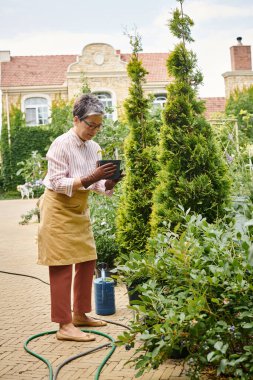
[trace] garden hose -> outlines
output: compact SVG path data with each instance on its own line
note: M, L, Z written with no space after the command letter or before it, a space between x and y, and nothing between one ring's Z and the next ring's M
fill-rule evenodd
M28 338L24 345L24 349L30 354L34 356L45 363L49 370L49 380L56 380L60 370L64 366L70 362L76 359L94 352L100 349L107 347L111 347L110 351L103 360L96 372L94 380L98 380L101 372L104 366L115 350L116 348L115 343L113 338L107 334L94 330L92 330L92 333L108 338L112 343L107 343L99 346L95 348L89 350L70 357L61 363L56 369L55 375L53 373L53 369L51 363L46 359L42 356L29 349L28 346L29 342L39 337L46 335L55 334L58 330L51 330L34 335ZM91 330L81 329L81 331L89 333L91 332Z
M34 356L45 363L49 370L49 380L56 380L60 370L64 366L70 362L80 357L85 356L105 347L111 347L110 351L103 360L97 370L95 374L94 380L98 380L101 372L104 366L114 352L116 348L114 339L110 335L94 330L81 329L81 331L90 333L91 332L95 334L100 335L105 337L111 341L111 343L106 343L97 347L75 355L68 358L61 363L56 369L55 375L53 372L53 368L50 362L42 356L29 349L28 346L29 342L39 337L46 335L55 334L58 330L52 330L36 334L29 337L24 344L24 349L30 354ZM50 285L48 283L35 276L0 270L0 273L8 274L13 275L22 276L38 280L45 284ZM125 328L130 329L129 327L123 324L109 320L102 320L108 323L114 324ZM93 317L95 319L99 319L94 317Z
M13 272L5 271L0 270L0 273L8 274L13 275L27 277L35 279L45 284L50 285L49 283L35 276L25 274L17 273Z

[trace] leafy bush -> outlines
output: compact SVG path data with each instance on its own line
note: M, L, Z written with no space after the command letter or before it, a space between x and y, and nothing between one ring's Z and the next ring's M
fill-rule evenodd
M154 253L145 255L134 266L145 268L149 280L139 286L142 296L131 308L135 312L135 319L131 323L130 330L119 337L121 344L126 344L130 347L134 347L136 341L140 343L134 359L138 370L137 377L150 368L156 368L167 359L173 357L176 350L189 352L187 361L190 366L190 379L200 379L201 372L208 368L216 369L215 379L223 374L231 378L249 380L253 378L253 279L252 220L245 222L245 215L236 215L230 220L225 220L217 224L211 224L199 215L185 214L184 233L178 234L179 225L174 230L168 229L167 233L160 235L151 241ZM247 213L252 216L252 208ZM129 267L134 263L128 263Z
M249 141L238 126L235 118L225 118L223 117L219 120L218 118L213 125L213 130L216 138L220 145L224 158L225 158L229 176L231 180L231 193L234 196L250 196L253 194L252 187L253 173L250 166L249 147Z
M240 132L248 139L252 141L253 135L253 86L248 87L241 90L237 89L232 93L227 101L226 105L226 109L225 111L228 116L232 115L236 117L238 122Z
M108 197L95 194L90 194L90 210L92 227L98 255L97 266L103 262L107 264L108 268L114 268L114 261L118 254L118 246L115 239L116 229L115 222L117 205L119 197L116 190L115 193L112 197Z
M41 154L37 151L33 151L30 157L24 161L20 161L17 165L22 167L16 172L17 176L21 174L22 174L26 182L30 182L33 183L37 180L44 178L46 171L46 165L45 158L43 158Z
M65 132L66 132L72 127L73 123L73 116L72 111L73 105L73 101L66 101L60 98L52 102L51 114L50 127L52 134L52 139L56 138L56 137Z
M116 218L121 186L122 185L118 184L112 197L103 196L92 193L90 196L90 206L92 226L98 255L97 266L104 262L107 264L108 269L113 268L115 259L118 255L119 249L116 239ZM122 160L121 168L124 169L123 142L128 131L127 126L123 123L109 119L104 119L104 127L94 140L98 142L101 147L103 158L108 159L114 158L117 153L118 158Z
M123 149L123 144L126 136L128 132L128 128L126 124L118 121L114 121L111 119L104 119L103 126L102 130L98 133L94 139L97 143L101 146L103 159L115 159L113 158L124 160ZM123 161L121 165L124 165Z

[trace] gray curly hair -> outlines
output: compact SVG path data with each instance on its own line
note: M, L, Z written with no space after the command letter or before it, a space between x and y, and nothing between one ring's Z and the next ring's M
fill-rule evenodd
M80 120L82 120L91 115L103 115L105 111L104 110L104 106L102 102L94 95L90 94L85 94L76 99L76 100L74 104L73 111L73 116L77 116Z

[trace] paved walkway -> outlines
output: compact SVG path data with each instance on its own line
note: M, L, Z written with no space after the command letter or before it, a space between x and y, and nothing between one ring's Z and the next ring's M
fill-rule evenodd
M29 336L45 331L57 329L57 324L50 322L50 302L48 285L30 278L0 273L0 285L1 289L0 306L0 378L6 380L41 380L48 379L48 369L44 363L24 351L23 344ZM35 219L28 225L19 225L20 216L35 207L36 200L13 200L9 201L0 201L0 254L1 270L37 276L48 283L47 267L36 265L36 238L37 224ZM86 343L66 342L57 341L54 335L47 335L30 342L29 347L49 360L55 369L62 361L69 357L107 342L105 338L98 336L95 342ZM77 359L64 367L60 372L57 378L59 380L74 380L78 379L93 380L98 367L108 351L104 349L91 355ZM126 351L124 347L119 347L104 367L99 380L134 380L135 370L125 363L134 354L134 350ZM169 361L155 371L150 372L139 378L142 380L182 380L187 378L183 375L183 369L178 361ZM124 286L116 286L116 304L117 312L108 319L126 324L131 317L131 311L127 308L128 300ZM100 330L116 338L125 329L121 327L110 324Z

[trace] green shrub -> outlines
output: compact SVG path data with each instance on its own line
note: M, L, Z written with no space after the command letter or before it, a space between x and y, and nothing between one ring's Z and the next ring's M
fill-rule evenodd
M103 159L122 159L122 168L124 164L123 145L125 138L128 132L128 126L123 123L119 121L114 121L111 119L104 119L103 126L102 130L98 133L94 139L97 143L101 146Z
M107 264L108 269L114 267L114 263L115 259L118 255L118 246L115 238L116 230L115 222L118 200L119 196L116 191L112 197L103 196L95 194L90 194L90 211L92 227L93 232L96 245L98 258L97 261L97 266L103 262Z
M46 173L46 162L45 158L43 158L41 154L36 151L33 151L30 156L29 158L24 161L17 162L17 166L22 167L16 172L17 176L22 175L25 180L25 182L29 182L32 184L39 180L43 179Z
M248 146L249 142L246 138L242 138L242 133L236 122L236 118L222 118L216 120L212 127L216 138L220 145L224 158L225 158L229 176L231 180L231 194L234 196L252 196L253 192L252 185L253 181L253 173L250 167L249 154Z
M232 115L237 118L239 129L243 139L244 135L248 141L252 142L253 136L253 86L251 86L241 90L237 89L232 93L227 101L226 105L226 109L225 111L228 116Z
M60 98L52 102L51 115L50 125L51 135L51 140L55 139L58 136L65 132L66 132L72 127L73 123L73 116L72 111L73 105L73 101L66 101Z
M154 254L149 253L137 261L125 264L129 267L134 263L137 268L145 268L147 280L139 286L140 298L131 308L135 313L135 319L131 321L130 330L119 337L121 343L133 348L138 341L138 348L134 359L138 376L150 368L156 368L167 359L173 357L175 352L188 351L187 362L190 366L189 374L191 379L200 379L202 372L208 368L216 371L215 378L223 374L230 378L248 380L253 379L253 290L252 286L253 276L252 232L253 219L245 223L244 213L217 224L210 224L199 215L184 215L183 233L178 233L177 229L172 230L168 227L167 231L151 241ZM251 218L252 209L247 211ZM125 273L130 276L130 272Z

